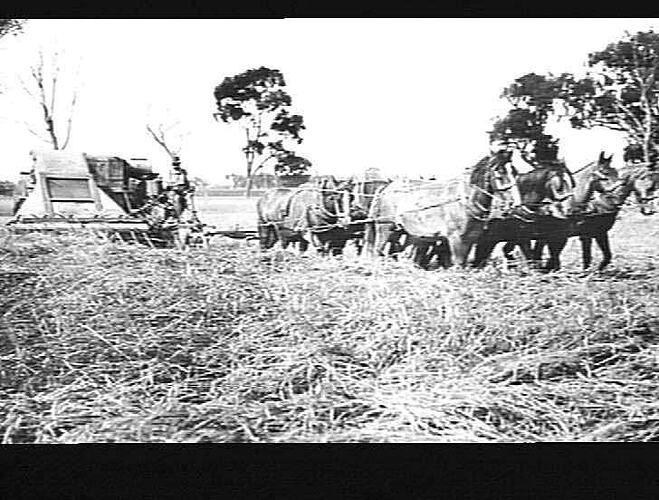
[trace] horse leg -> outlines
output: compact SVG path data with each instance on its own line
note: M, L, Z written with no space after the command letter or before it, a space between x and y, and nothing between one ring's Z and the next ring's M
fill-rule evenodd
M476 244L475 255L474 260L472 266L476 268L480 268L484 267L493 250L496 245L496 242L490 242L481 242Z
M513 253L515 247L519 246L523 253L524 253L523 247L524 243L522 240L510 240L505 243L502 249L503 254L506 261L506 266L508 269L515 268L519 265L518 264Z
M434 243L423 242L419 246L419 252L417 258L417 263L422 269L427 270L430 262L433 256L434 247Z
M443 268L447 267L446 264L445 259L451 255L447 251L448 246L445 238L441 238L432 245L429 254L428 259L428 263L427 268L430 269L430 264L433 260L436 255L437 258L437 268Z
M403 252L407 248L413 245L411 238L408 234L398 229L394 229L389 237L390 244L389 249L389 255L390 255L397 259Z
M291 240L290 238L286 236L280 235L279 240L281 245L281 249L283 250L287 249L287 248L291 242Z
M364 250L364 241L360 238L354 240L355 248L356 248L356 252L358 256L362 254Z
M558 270L560 269L560 255L565 246L567 242L567 238L563 238L559 239L551 240L548 243L550 253L550 257L545 270L551 271Z
M542 266L542 259L544 247L547 245L547 241L538 239L532 247L529 241L529 255L531 263L533 268L540 269Z
M346 244L346 241L342 239L338 239L340 240L330 240L329 245L329 250L331 255L334 256L339 256L343 254L343 251Z
M437 249L437 253L440 267L447 268L451 265L451 257L449 244L447 238L442 238L441 243Z
M595 236L596 243L597 243L603 255L603 259L597 268L601 271L611 262L612 258L612 253L610 248L610 244L608 236L608 232L604 232Z
M365 257L371 257L374 255L375 231L375 222L366 222L364 228L363 244L359 255Z
M420 266L419 262L420 260L421 251L422 251L420 246L416 243L413 243L409 245L410 250L409 253L410 258L415 265ZM402 255L399 252L398 256Z
M390 240L395 228L394 224L388 223L375 223L375 229L374 250L376 254L381 256L385 256L385 251L384 253L385 246Z
M437 241L432 245L428 261L428 269L430 269L430 265L435 257L437 257L437 268L443 267L443 253L445 248L444 241L440 239L441 240Z
M272 248L276 244L277 240L277 234L275 228L270 225L266 223L260 223L258 228L259 240L260 249L263 251Z
M321 255L326 256L330 254L331 241L327 240L325 240L320 247L320 251Z
M474 243L475 242L463 239L458 233L449 238L452 265L457 265L463 268L466 264L469 253Z
M582 264L584 270L588 269L592 261L592 237L584 235L580 237L582 252Z
M258 233L260 250L264 251L271 247L270 242L270 226L260 223L258 227Z
M520 249L524 257L528 261L533 260L533 252L530 240L526 239L516 241L516 243Z
M505 258L509 261L514 259L514 257L512 253L517 245L518 245L518 242L514 240L506 241L502 249Z
M298 249L300 253L303 253L307 251L309 246L309 241L307 240L303 237L302 236L298 243Z

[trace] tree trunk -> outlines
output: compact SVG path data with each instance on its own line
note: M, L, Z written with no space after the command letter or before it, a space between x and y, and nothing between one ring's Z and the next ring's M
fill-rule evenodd
M251 192L253 183L253 169L254 155L251 151L246 154L247 163L246 168L246 178L245 197L249 198L251 196Z
M58 150L60 149L57 136L55 132L53 118L49 116L47 116L45 122L46 120L46 124L48 132L50 136L51 141L54 150Z
M644 162L650 162L650 143L652 132L652 112L647 94L650 86L649 82L641 81L641 93L640 100L644 113L643 148Z
M247 179L247 181L245 195L247 198L251 197L251 193L253 184L253 176L249 172Z

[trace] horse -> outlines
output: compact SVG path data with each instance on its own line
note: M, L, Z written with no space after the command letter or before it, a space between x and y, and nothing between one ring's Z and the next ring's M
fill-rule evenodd
M556 224L560 219L564 219L569 208L568 201L574 194L575 180L563 162L548 162L531 171L518 175L517 184L521 197L521 206L512 211L507 218L493 218L489 221L486 229L477 243L473 263L473 267L483 267L495 246L501 242L506 242L504 253L507 257L516 245L519 246L526 258L531 259L530 240L546 232L554 230Z
M340 254L347 240L342 225L350 219L350 192L345 183L339 184L333 176L323 176L294 188L279 187L268 190L257 201L257 217L260 247L262 251L271 248L279 241L284 250L290 243L297 244L301 252L307 251L310 243L321 253Z
M353 240L357 248L358 255L363 255L364 243L369 225L365 223L374 199L381 190L393 181L389 179L361 179L350 178L349 185L351 186L350 217L352 222L346 229L349 239Z
M576 230L576 226L582 215L590 210L591 203L594 197L601 193L605 193L613 188L619 180L619 171L611 166L612 155L607 156L601 151L596 162L592 162L573 173L575 184L575 194L570 200L568 211L568 217L564 222L559 221L551 227L537 234L535 246L531 250L531 262L536 266L540 266L543 250L545 246L549 248L550 256L544 268L547 272L560 269L560 255L566 244L568 239ZM512 257L508 253L507 258Z
M381 190L374 200L369 213L369 224L373 225L367 232L366 249L369 255L385 255L385 247L389 243L400 249L400 237L406 234L409 244L415 246L415 262L422 267L427 267L428 248L445 248L442 263L445 268L453 264L464 266L471 248L483 232L494 201L505 199L507 204L512 200L521 200L516 184L516 172L510 161L511 151L499 151L493 155L484 157L474 166L466 170L465 175L447 182L435 181L415 181L393 182Z
M612 259L612 255L608 233L612 228L616 221L621 208L631 193L633 193L642 214L648 216L656 213L652 202L656 197L656 192L659 188L659 172L648 164L627 166L620 169L619 179L612 186L605 190L599 191L582 212L570 218L567 230L552 242L561 250L565 247L569 237L579 237L582 251L582 264L584 271L590 267L592 260L592 240L595 240L602 254L602 259L598 266L600 272L609 265ZM536 250L536 258L540 258L542 247ZM538 244L544 243L541 239Z
M544 246L549 246L550 256L545 269L550 271L560 269L560 254L563 249L575 216L583 211L591 201L596 193L603 193L610 189L618 179L618 171L611 166L612 155L607 158L602 151L596 162L592 162L570 174L572 191L560 193L554 190L550 191L552 197L559 193L559 203L549 203L549 209L537 211L530 217L492 221L483 239L481 247L477 249L474 265L481 268L498 242L507 242L504 246L504 255L509 262L513 260L512 253L515 245L519 246L527 260L538 264ZM523 198L531 192L524 180L518 179ZM536 240L535 248L531 246L531 240ZM565 172L569 171L563 166Z

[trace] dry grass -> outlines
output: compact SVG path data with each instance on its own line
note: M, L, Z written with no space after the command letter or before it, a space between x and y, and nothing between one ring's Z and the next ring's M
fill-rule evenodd
M406 262L363 263L354 258L320 258L276 250L264 255L246 242L217 239L209 250L156 250L124 244L102 243L87 236L0 236L0 438L4 443L298 441L449 441L472 442L656 440L659 430L659 345L659 268L655 265L656 221L632 216L615 229L613 270L586 276L574 267L577 255L568 257L566 271L550 276L500 270L496 265L481 271L422 272ZM644 239L620 237L641 229Z

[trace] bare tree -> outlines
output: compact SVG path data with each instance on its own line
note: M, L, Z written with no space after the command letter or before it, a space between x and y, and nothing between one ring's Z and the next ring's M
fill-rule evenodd
M61 77L64 73L61 62L61 54L54 51L48 59L45 55L43 50L39 50L36 62L29 67L29 75L25 78L19 76L19 82L22 88L32 101L38 105L41 123L45 130L37 131L29 123L25 123L28 130L37 137L50 143L55 150L64 149L68 146L71 136L73 117L78 97L78 84L79 66L72 74L73 87L69 89L62 89ZM61 104L65 104L64 109Z
M184 140L188 133L182 129L181 121L173 117L176 115L167 109L161 110L160 116L154 117L150 107L149 109L146 129L155 142L163 149L172 160L180 155Z

